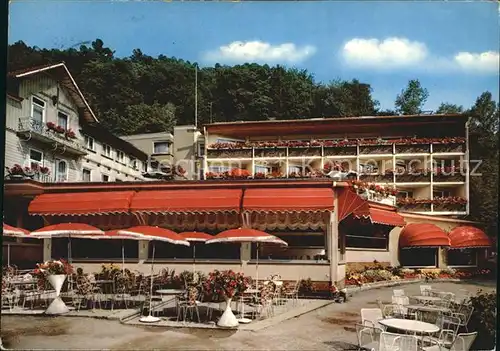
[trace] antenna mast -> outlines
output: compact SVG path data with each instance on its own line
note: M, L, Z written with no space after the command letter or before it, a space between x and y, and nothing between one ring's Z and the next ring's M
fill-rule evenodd
M197 87L198 77L197 79L198 70L198 66L199 65L195 64L195 129L197 129L198 113L198 106L197 99L198 101Z

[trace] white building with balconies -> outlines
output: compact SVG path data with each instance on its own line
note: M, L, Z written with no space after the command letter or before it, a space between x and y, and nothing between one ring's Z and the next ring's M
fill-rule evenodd
M29 178L43 182L97 182L120 181L144 181L142 174L146 166L147 155L129 143L115 136L102 127L64 63L60 63L8 73L8 82L6 132L6 149L5 156L6 176L10 178Z

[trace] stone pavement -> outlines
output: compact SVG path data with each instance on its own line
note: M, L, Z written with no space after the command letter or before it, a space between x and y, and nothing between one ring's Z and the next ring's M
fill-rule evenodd
M149 350L153 349L216 350L357 350L354 324L360 320L359 310L364 307L376 307L376 299L380 299L384 302L390 302L393 288L382 288L356 293L346 304L332 304L292 319L287 320L258 331L205 329L168 328L145 326L125 325L113 320L67 317L15 316L2 315L2 339L5 347L18 350L25 349L76 349ZM488 291L495 290L496 286L494 282L477 284L465 283L430 283L435 289L454 292L458 295L465 293L464 289L475 294L479 288ZM404 289L407 295L415 295L419 293L419 283L398 287Z

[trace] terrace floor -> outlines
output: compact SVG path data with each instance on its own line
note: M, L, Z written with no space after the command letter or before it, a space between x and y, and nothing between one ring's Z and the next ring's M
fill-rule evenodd
M334 303L300 316L274 323L266 328L254 331L241 329L236 330L203 329L160 327L122 324L115 320L89 318L2 315L1 324L1 336L5 347L15 349L74 349L149 350L153 349L218 350L357 350L354 324L360 320L360 309L364 307L375 307L377 298L386 303L391 300L392 287L364 291L356 294L343 304ZM496 289L496 282L471 282L463 283L442 282L431 284L435 289L454 292L458 297L467 290L474 295L479 288L490 292ZM419 291L419 284L410 284L399 287L404 289L407 295L417 295Z

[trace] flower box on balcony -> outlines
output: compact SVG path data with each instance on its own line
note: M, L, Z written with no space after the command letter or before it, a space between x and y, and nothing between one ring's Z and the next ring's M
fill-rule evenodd
M433 181L436 182L464 182L465 180L465 174L455 173L451 173L453 174L434 174L433 177Z
M436 212L465 212L466 210L466 204L456 203L434 203L433 206L433 211Z
M288 156L291 157L313 156L321 156L321 148L319 147L292 147L294 148L289 148Z
M459 143L453 143L451 144L433 144L433 153L438 153L457 152L464 152L465 150L465 144Z
M275 148L261 148L255 149L254 153L255 157L286 157L286 148L281 147L277 147Z
M430 151L430 145L428 144L415 144L399 145L397 143L395 149L397 154L406 154L425 153L429 153Z
M211 149L207 150L207 156L210 158L251 158L252 156L252 150L250 149Z
M391 174L361 174L360 177L361 180L366 182L385 183L392 183L393 181L393 175Z
M348 155L355 156L357 152L357 148L354 146L350 146L346 147L325 147L324 150L324 156L339 156Z
M359 153L362 154L392 154L393 152L393 146L391 145L370 145L368 146L364 145L359 147Z
M409 211L431 211L431 203L414 203L412 204L399 204L398 206L400 210Z
M396 182L402 183L421 182L430 182L431 175L429 171L426 173L404 174L397 174L396 177Z

